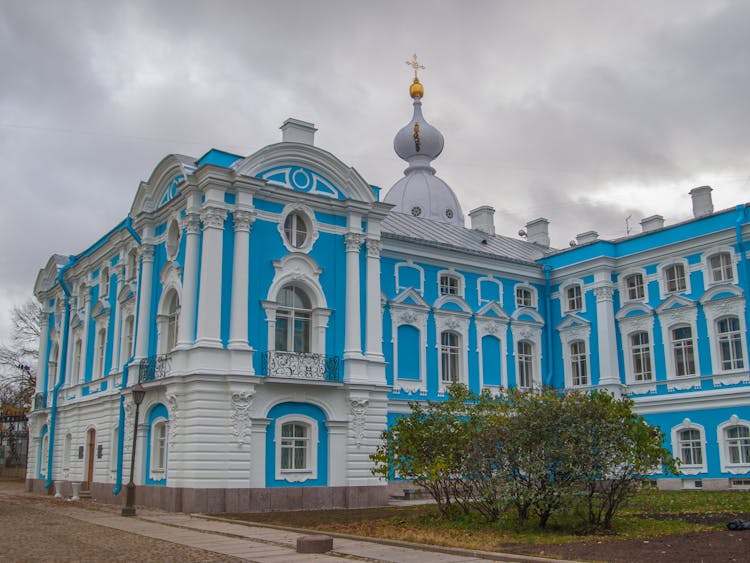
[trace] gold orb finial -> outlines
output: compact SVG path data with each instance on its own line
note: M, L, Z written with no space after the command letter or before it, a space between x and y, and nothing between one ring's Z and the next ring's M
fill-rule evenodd
M410 61L406 61L407 65L412 67L414 71L414 78L413 82L410 86L409 91L411 97L415 98L419 97L420 98L424 96L424 87L420 82L418 78L418 70L423 70L427 67L419 64L416 52Z

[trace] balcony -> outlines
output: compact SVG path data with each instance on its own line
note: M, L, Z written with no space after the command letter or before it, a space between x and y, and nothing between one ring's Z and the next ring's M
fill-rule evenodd
M340 358L336 356L330 356L314 353L300 353L276 351L268 351L261 354L261 374L273 377L305 380L310 381L322 381L337 382L341 381L340 372Z
M139 361L138 382L143 383L152 381L166 377L171 370L171 354L161 354L147 357Z

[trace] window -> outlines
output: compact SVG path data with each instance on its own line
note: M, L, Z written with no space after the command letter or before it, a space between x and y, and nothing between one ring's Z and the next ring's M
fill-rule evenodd
M533 386L533 344L527 341L520 341L517 345L517 362L518 366L517 375L517 386L522 389L531 389Z
M457 383L460 379L459 364L460 358L459 335L454 332L446 331L441 334L441 352L442 382L445 384Z
M734 279L732 262L730 254L727 252L722 252L710 256L708 261L711 275L711 282L728 282Z
M630 335L633 380L637 382L653 380L649 337L647 331L639 331Z
M284 232L287 240L290 245L295 248L302 248L307 240L308 228L303 216L300 213L294 212L287 215L287 216L284 222Z
M41 441L40 463L39 474L46 477L47 475L48 456L49 442L49 435L45 426L44 430L44 434Z
M74 346L74 350L72 370L72 376L73 380L70 383L74 384L81 380L82 358L82 342L79 337L75 342Z
M163 473L166 469L167 455L167 420L162 420L153 424L152 432L151 455L151 471Z
M570 356L572 375L572 382L574 386L579 386L588 385L587 362L585 344L584 342L579 340L570 344Z
M719 319L717 322L717 330L720 360L720 367L722 371L744 369L744 363L739 319L734 316Z
M703 465L703 449L701 433L698 429L691 428L679 431L679 445L680 459L684 465Z
M135 280L137 276L137 252L135 248L129 251L127 258L127 263L126 267L127 271L127 279L130 281Z
M275 349L278 351L299 352L303 353L311 351L311 303L309 297L299 288L295 286L286 286L279 291L278 298L279 307L277 312L275 334Z
M292 422L281 425L281 432L280 464L282 470L304 470L308 469L308 451L310 439L308 425L296 422Z
M49 357L48 366L48 383L50 388L52 388L56 385L57 381L58 360L59 348L55 342L52 347Z
M664 268L664 278L666 290L669 293L677 293L686 291L686 286L685 269L683 264L674 264Z
M583 309L582 303L582 299L581 286L577 284L570 286L566 289L566 293L567 311L579 311Z
M746 426L734 426L725 429L726 441L728 452L728 463L736 465L743 464L750 464L750 429Z
M105 354L106 334L106 330L103 328L98 331L97 336L96 358L95 367L95 376L104 377L104 364Z
M639 273L629 275L625 278L626 296L628 301L637 300L642 300L645 296L643 275Z
M133 353L134 329L134 315L130 315L125 319L123 331L123 341L122 360L127 361L132 357Z
M687 326L683 326L672 329L672 345L674 368L674 373L677 377L682 376L695 375L695 368L694 347L691 327Z
M179 306L179 298L176 291L172 291L167 302L166 311L166 345L164 351L167 353L173 350L177 346Z
M100 297L103 298L107 297L109 290L110 280L109 269L105 267L102 271L101 275L100 286Z
M516 306L521 307L534 307L533 293L531 289L527 287L516 287Z
M439 291L440 295L460 295L460 282L459 277L447 274L441 274L439 280Z

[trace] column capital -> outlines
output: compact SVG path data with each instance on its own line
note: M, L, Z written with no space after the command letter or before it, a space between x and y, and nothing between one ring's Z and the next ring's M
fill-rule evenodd
M612 301L614 291L614 287L611 285L602 285L593 289L597 302L608 301Z
M140 248L140 253L141 257L144 262L154 262L154 257L155 245L150 243L143 243Z
M252 226L255 220L255 213L251 211L243 210L235 210L233 213L234 227L235 231L245 232L249 232L252 230Z
M350 232L345 234L344 240L346 247L346 252L358 252L361 246L364 241L364 235L361 233Z
M187 234L199 234L201 226L200 223L200 215L196 213L187 213L182 220L183 226L186 230Z
M203 229L205 230L209 228L219 229L223 229L225 220L227 216L227 212L225 209L217 207L205 207L200 213L200 217L203 223Z
M379 258L381 253L382 247L382 241L375 239L367 239L366 244L367 250L367 254L368 258Z

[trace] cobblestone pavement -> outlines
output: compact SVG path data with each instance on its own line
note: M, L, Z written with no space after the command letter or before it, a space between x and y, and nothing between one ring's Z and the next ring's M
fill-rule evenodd
M48 561L63 562L83 561L90 562L106 561L113 562L137 561L142 562L236 562L242 559L144 537L72 518L46 500L8 496L9 492L20 492L21 487L10 487L4 482L0 487L0 562Z

